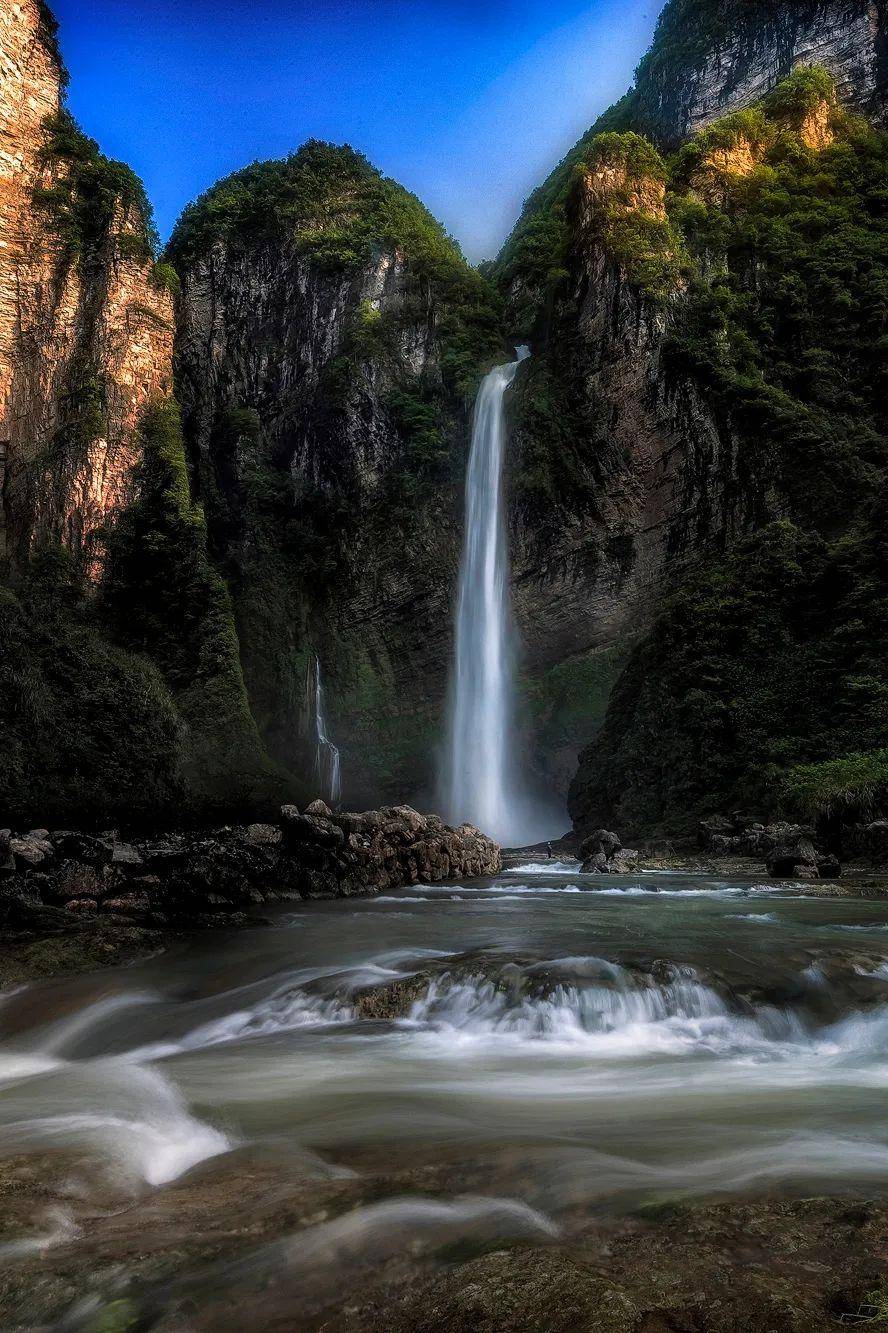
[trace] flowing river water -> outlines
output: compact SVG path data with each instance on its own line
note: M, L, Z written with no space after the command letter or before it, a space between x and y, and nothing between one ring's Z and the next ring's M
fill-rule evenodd
M819 1193L871 1196L888 1190L888 901L811 896L802 888L653 874L607 880L530 865L488 881L411 888L380 897L288 907L268 925L204 938L130 967L19 988L0 1003L0 1169L19 1171L15 1206L0 1234L4 1271L21 1275L31 1322L19 1310L2 1327L49 1327L68 1310L59 1327L85 1329L107 1299L125 1300L134 1283L164 1328L228 1329L261 1314L257 1327L312 1327L310 1312L337 1307L361 1272L397 1283L401 1268L462 1245L481 1247L519 1241L544 1246L588 1223L666 1201ZM274 1322L280 1309L303 1311L305 1322Z

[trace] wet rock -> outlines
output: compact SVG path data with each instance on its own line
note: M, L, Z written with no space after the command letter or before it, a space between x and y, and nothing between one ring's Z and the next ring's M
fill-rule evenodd
M785 831L782 839L768 855L766 863L769 873L777 877L817 877L817 853L806 831L801 829L790 829Z
M282 839L282 833L280 828L273 824L250 824L246 830L245 839L250 845L258 847L273 847L279 845Z
M63 830L51 833L50 839L58 855L98 867L108 864L111 860L112 848L105 840L77 831Z
M328 819L333 816L333 812L329 806L321 799L316 799L309 804L305 810L306 814Z
M11 830L0 830L0 875L6 875L14 873L16 866L11 844Z
M127 843L115 842L112 849L111 864L115 866L134 868L141 868L144 864L142 856L135 847Z
M598 851L587 859L583 861L580 868L582 873L606 873L608 868L607 857L603 851Z
M184 843L165 842L151 842L141 843L139 847L143 860L150 870L155 870L161 873L183 863L187 854L187 850Z
M65 860L59 864L54 873L46 878L43 887L43 899L48 902L63 904L71 900L99 898L104 892L104 881L92 863L82 864L72 860Z
M145 896L130 895L117 898L109 898L104 900L101 905L102 912L128 916L144 916L150 912L151 906L149 899Z
M639 850L621 848L611 859L608 865L609 873L618 874L632 874L637 867L640 856Z
M600 828L585 838L580 846L580 856L581 860L589 858L602 851L608 861L622 846L621 840L617 834Z
M44 866L51 861L54 854L53 844L47 839L33 837L29 834L23 837L14 837L10 839L10 846L16 867L21 870L35 870Z
M345 835L341 827L330 819L310 814L301 814L296 806L286 805L281 808L281 816L284 847L290 848L300 848L302 844L313 844L325 847L337 847L344 843Z
M700 821L698 828L698 841L700 848L710 849L714 839L726 840L732 837L736 831L733 821L724 816L714 815Z

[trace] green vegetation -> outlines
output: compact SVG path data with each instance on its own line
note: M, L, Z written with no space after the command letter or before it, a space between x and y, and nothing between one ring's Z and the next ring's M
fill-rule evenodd
M797 766L787 774L783 784L782 803L808 821L839 820L866 821L888 807L888 748L865 754L854 754L817 764Z
M568 219L568 201L575 182L575 170L582 166L600 134L629 131L633 128L637 106L635 97L631 92L601 117L525 203L521 216L491 269L491 276L509 297L508 318L516 337L531 336L541 316L558 291L565 277L571 237Z
M13 823L28 826L34 821L64 822L75 813L83 822L140 821L176 809L182 794L179 769L181 724L159 671L151 662L115 646L97 623L91 604L83 598L68 558L58 549L45 549L37 555L19 596L0 588L0 757L0 807Z
M184 211L170 240L169 255L180 271L196 263L217 241L232 247L290 239L295 249L334 278L350 276L385 251L403 251L412 288L403 317L405 323L431 300L438 311L444 375L464 399L471 399L483 368L490 365L500 350L501 307L490 283L466 263L454 242L414 195L376 170L364 157L349 147L311 141L285 160L256 163L219 182Z
M183 772L197 804L212 808L254 805L270 797L280 778L267 762L249 709L240 666L237 635L228 590L207 559L205 516L191 498L178 406L166 400L147 410L141 428L142 459L136 473L136 499L119 517L108 539L103 597L105 613L118 641L133 651L149 656L158 664L185 725L183 741Z
M813 88L820 97L833 87L824 71L801 71L774 92L758 125L758 143L767 142L757 166L747 176L726 178L722 202L707 204L686 188L670 197L670 212L699 266L686 300L677 305L663 358L671 375L696 380L730 429L743 441L742 465L750 476L761 472L756 466L766 448L774 484L801 523L832 532L848 521L888 460L886 398L888 383L888 224L884 183L888 169L888 136L849 119L831 147L814 152L772 118L790 105L808 107ZM733 133L738 122L731 116L726 133L719 123L707 132L703 141ZM688 155L678 155L685 182Z
M612 689L626 662L630 645L625 642L606 648L595 649L566 660L535 676L525 676L520 683L521 692L533 724L536 750L548 757L561 752L568 754L572 762L578 752L593 739L603 725Z
M666 165L649 142L633 132L611 133L600 134L594 141L584 161L574 169L581 179L588 173L610 173L611 179L596 195L590 218L593 237L627 277L629 282L652 301L663 302L675 291L682 271L682 244L678 233L665 213L658 188L666 185Z
M700 567L669 600L651 634L635 652L613 693L607 721L584 761L584 790L576 789L573 804L580 815L609 816L633 830L691 833L697 814L721 812L742 806L760 813L817 814L827 819L843 804L848 814L876 810L882 794L888 736L888 546L880 517L885 495L884 482L847 536L831 542L802 531L788 521L776 522L747 537L729 555Z
M45 121L46 139L42 152L43 163L56 169L52 186L35 190L35 202L46 214L52 228L62 240L69 258L87 264L92 260L122 214L132 226L121 238L127 256L148 262L155 257L158 242L151 207L141 181L129 167L102 154L96 142L83 133L68 110L64 109Z

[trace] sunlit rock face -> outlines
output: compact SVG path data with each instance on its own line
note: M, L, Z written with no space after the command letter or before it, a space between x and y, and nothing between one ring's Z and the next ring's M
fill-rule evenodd
M171 390L173 309L170 293L151 282L151 261L126 242L144 223L131 206L120 203L102 236L96 236L93 261L87 266L46 202L65 180L70 164L51 153L50 123L61 113L64 76L55 41L55 23L40 0L4 6L0 19L0 441L3 472L3 550L13 573L24 565L40 536L56 538L87 559L91 535L130 498L138 451L133 432L144 405ZM97 411L94 427L88 431L77 426L87 398Z

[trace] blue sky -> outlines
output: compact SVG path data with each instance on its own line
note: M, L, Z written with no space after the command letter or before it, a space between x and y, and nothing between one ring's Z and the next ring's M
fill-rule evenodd
M524 198L604 108L624 92L653 32L661 0L475 0L209 0L50 0L61 25L61 46L72 77L69 101L74 114L108 154L128 161L145 180L164 238L184 205L219 178L253 160L286 155L309 137L352 143L380 168L418 194L476 262L495 253L514 221Z

